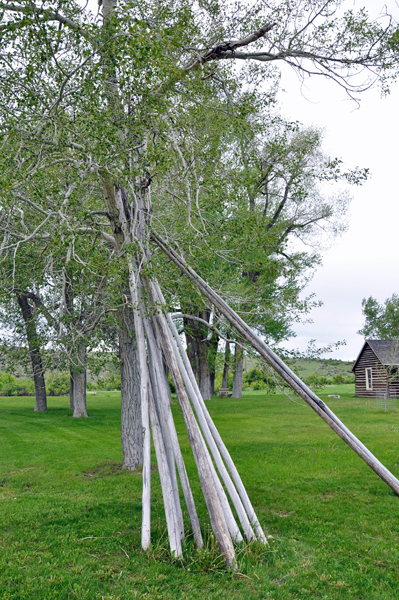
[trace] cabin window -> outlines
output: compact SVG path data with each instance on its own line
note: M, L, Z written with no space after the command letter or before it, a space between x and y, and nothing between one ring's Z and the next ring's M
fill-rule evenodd
M371 390L373 389L372 382L372 368L367 368L365 369L366 377L366 388L367 390Z

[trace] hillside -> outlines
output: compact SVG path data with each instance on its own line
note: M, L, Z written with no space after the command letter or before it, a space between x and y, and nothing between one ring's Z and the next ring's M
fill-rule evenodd
M300 359L295 361L294 365L294 369L302 379L306 379L308 376L316 373L321 376L332 377L336 375L341 375L346 376L351 373L354 361L344 361L337 359Z

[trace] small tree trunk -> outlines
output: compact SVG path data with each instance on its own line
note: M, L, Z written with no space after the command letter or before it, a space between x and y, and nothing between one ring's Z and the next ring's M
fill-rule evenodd
M127 304L120 310L119 343L119 350L121 381L121 437L123 457L123 467L133 471L143 464L143 431L141 413L141 393L140 389L141 381L138 348L135 336L134 315L133 310Z
M232 397L237 398L242 398L242 390L243 368L243 349L237 344L235 344L234 367L233 386Z
M73 418L87 417L86 396L86 370L85 366L86 360L86 348L80 348L74 358L76 360L75 364L71 366L70 370L73 408Z
M47 404L45 384L44 373L40 351L40 342L37 334L36 327L30 304L26 296L17 294L17 300L22 312L23 317L25 324L26 333L28 344L30 358L32 367L35 390L35 411L47 411Z
M194 374L198 380L199 374L199 368L198 345L197 340L195 334L195 324L191 321L187 319L183 320L184 325L185 339L186 337L187 354L191 364ZM190 310L187 308L187 312Z
M70 370L70 385L69 396L70 400L69 407L70 410L74 410L74 381L72 372Z
M204 400L211 400L211 386L210 371L208 361L208 351L206 342L200 342L198 346L199 346L199 355L198 353L199 360L199 364L198 383L201 394Z
M227 388L228 386L228 378L230 363L230 343L226 342L225 350L224 365L222 383L222 388Z
M216 396L215 387L216 365L216 361L219 341L219 337L214 333L212 337L208 342L208 360L210 375L210 392L211 396Z

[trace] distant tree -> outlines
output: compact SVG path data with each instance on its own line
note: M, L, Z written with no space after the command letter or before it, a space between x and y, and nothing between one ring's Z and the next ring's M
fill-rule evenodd
M399 339L399 295L395 294L388 298L381 304L371 296L362 300L362 312L365 318L365 322L363 328L358 331L358 334L362 335L366 338L389 339Z

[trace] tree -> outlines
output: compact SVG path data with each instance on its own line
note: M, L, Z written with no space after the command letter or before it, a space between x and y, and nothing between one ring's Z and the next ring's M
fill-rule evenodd
M358 333L366 338L387 339L385 340L399 339L399 296L395 293L380 304L376 299L371 296L362 300L362 310L365 320L364 326Z
M119 3L103 0L104 26L74 2L65 2L58 6L0 4L5 13L2 26L2 83L3 163L0 169L5 186L3 196L5 220L10 219L18 190L18 202L39 208L40 222L22 241L27 242L40 232L65 221L74 234L83 224L65 212L64 204L55 211L49 171L54 164L66 164L75 186L80 188L80 202L88 199L87 189L102 188L107 214L119 214L119 225L114 221L113 235L123 230L140 365L142 414L144 435L143 506L143 548L149 545L149 423L150 419L160 473L171 549L177 556L181 555L182 522L174 460L176 460L188 507L193 508L169 405L163 400L166 383L162 352L173 379L197 464L201 485L219 546L229 568L234 564L233 540L241 535L203 440L198 421L236 509L245 535L266 541L241 482L211 423L184 352L178 351L179 338L170 319L161 308L165 305L160 287L152 271L153 243L197 282L200 289L241 334L279 369L279 364L239 318L200 279L157 233L159 227L174 238L163 213L163 194L153 194L153 179L168 180L168 112L172 106L178 119L194 118L198 102L208 103L216 80L245 81L255 87L262 75L249 61L272 62L284 59L304 73L321 72L341 83L350 94L357 90L346 77L351 68L369 68L382 75L396 57L392 41L394 28L368 22L364 14L346 13L340 21L334 17L340 2L262 3L235 6L233 13L213 2L189 5L185 2L160 2ZM378 470L378 465L306 389L299 386L303 397ZM39 172L46 192L35 202L38 190L20 190ZM189 233L194 229L191 217L195 202L182 203ZM197 513L189 508L194 533L200 546ZM238 76L230 67L231 61L248 60ZM16 252L21 242L14 239L2 246ZM280 366L286 380L295 386L291 373ZM197 423L187 396L187 390L197 411ZM230 467L234 486L219 453ZM11 47L14 53L11 62L8 56ZM396 483L385 474L394 489Z

